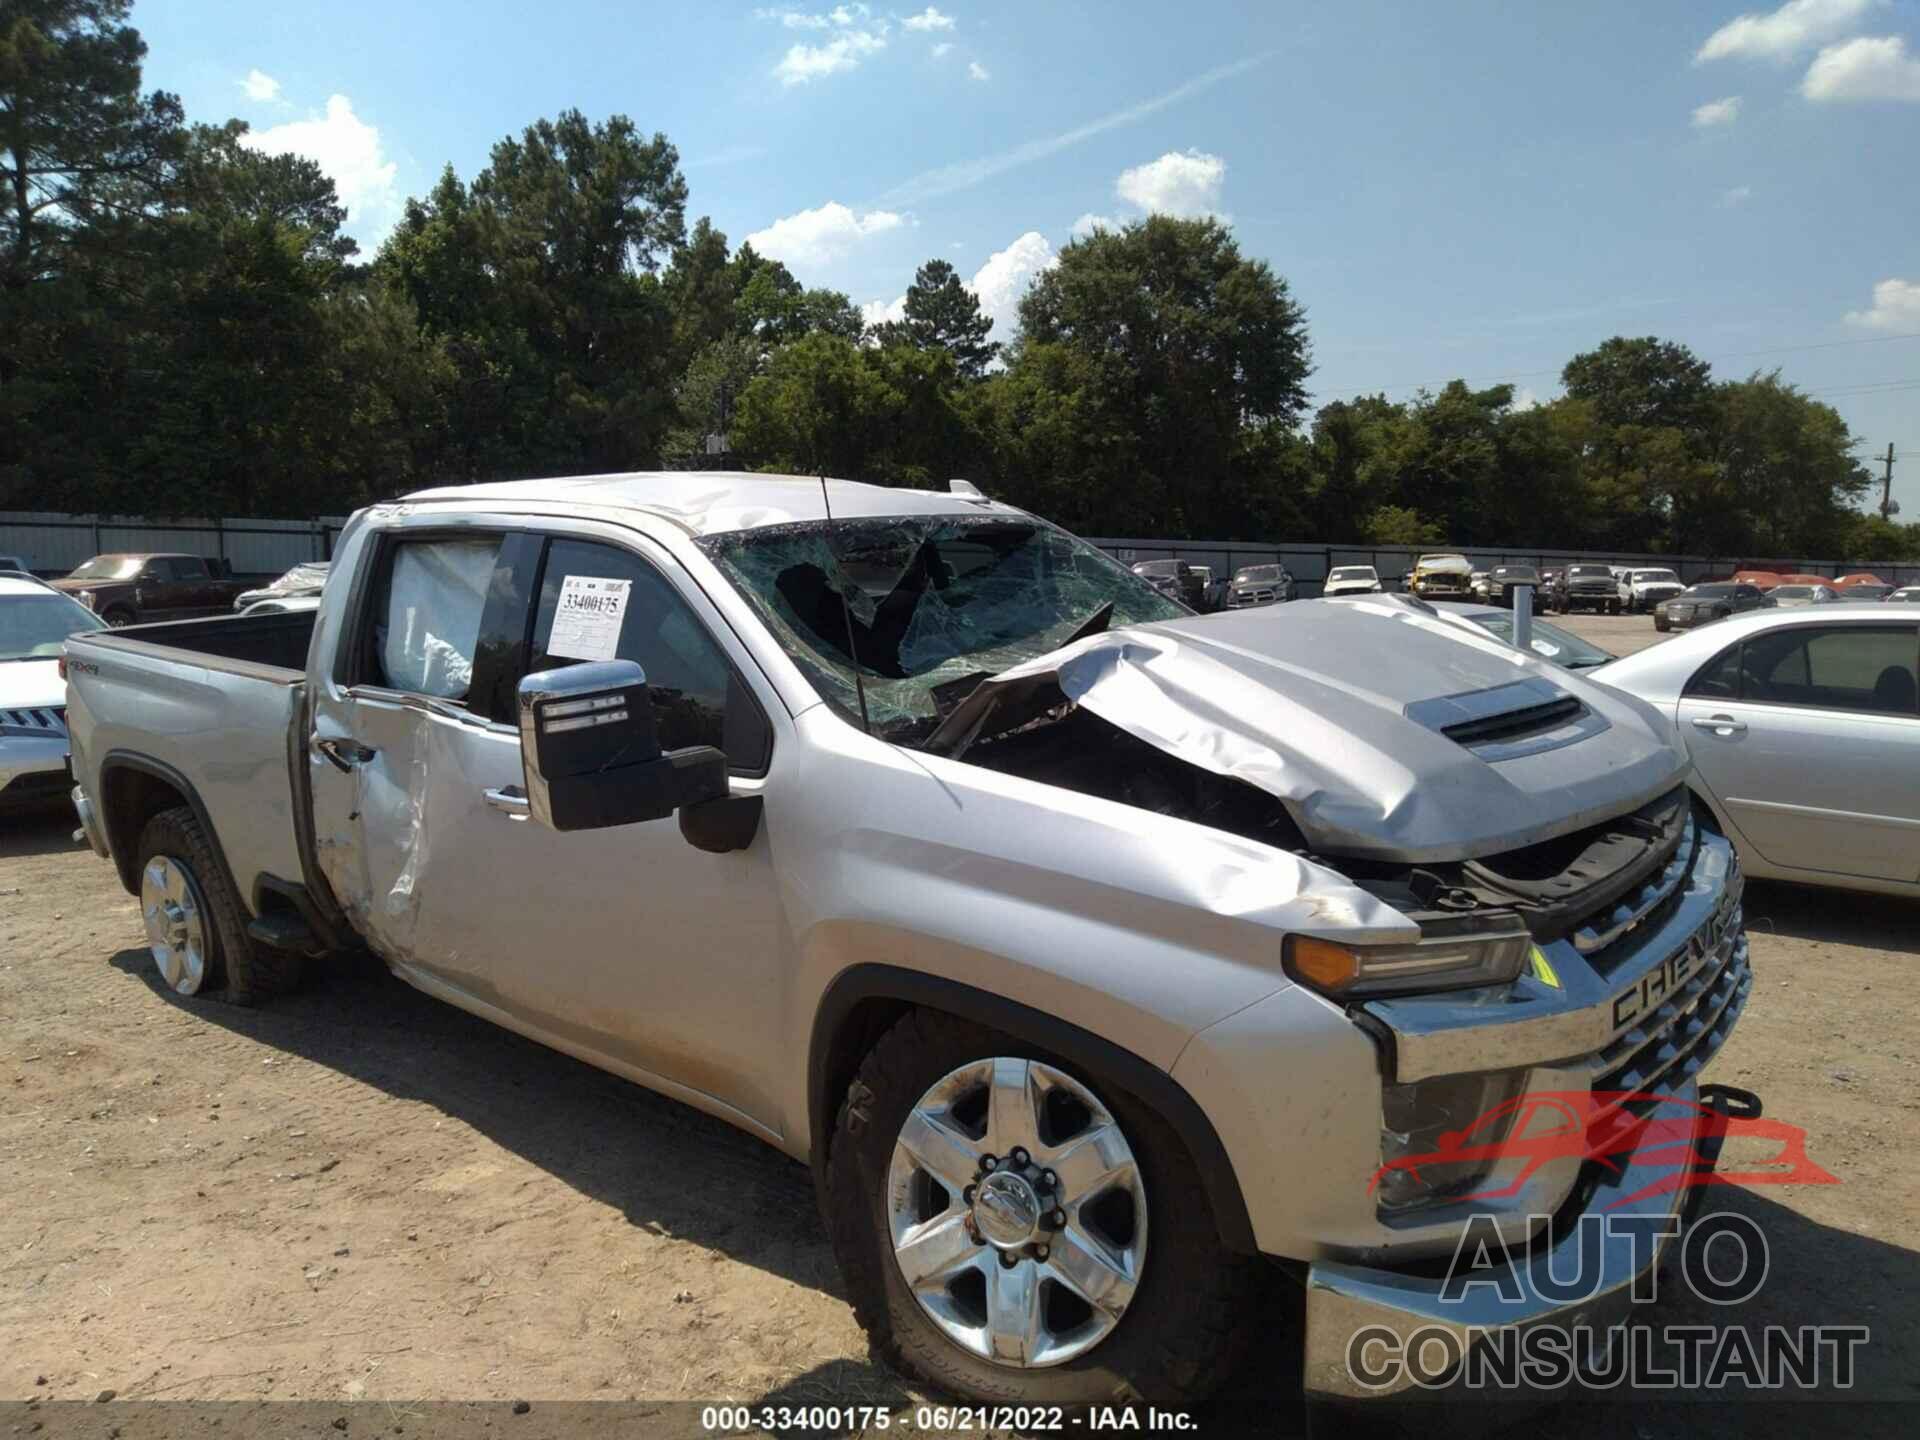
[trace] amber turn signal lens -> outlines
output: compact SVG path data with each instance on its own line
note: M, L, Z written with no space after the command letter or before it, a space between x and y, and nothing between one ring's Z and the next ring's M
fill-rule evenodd
M1359 957L1351 950L1339 944L1312 936L1298 935L1289 938L1287 945L1288 968L1296 978L1326 991L1338 991L1356 978L1359 971Z

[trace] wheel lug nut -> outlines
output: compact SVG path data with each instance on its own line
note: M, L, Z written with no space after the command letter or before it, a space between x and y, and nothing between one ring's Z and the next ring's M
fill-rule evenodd
M967 1185L963 1191L962 1199L964 1204L970 1206L973 1204L977 1191L976 1185Z
M998 1166L999 1162L997 1157L991 1154L987 1154L981 1157L981 1169L983 1173L992 1173Z
M1040 1177L1041 1185L1048 1190L1056 1189L1058 1185L1057 1173L1046 1169Z
M1034 1257L1037 1261L1044 1262L1049 1258L1050 1250L1047 1245L1038 1245L1034 1251Z
M1064 1228L1067 1222L1067 1215L1063 1208L1056 1208L1049 1218L1055 1228Z
M1009 1269L1014 1268L1018 1261L1018 1257L1012 1252L1002 1251L1000 1257L1000 1262L1003 1268Z
M1011 1159L1013 1164L1020 1167L1024 1167L1028 1164L1030 1157L1027 1151L1023 1148L1016 1147L1011 1153Z

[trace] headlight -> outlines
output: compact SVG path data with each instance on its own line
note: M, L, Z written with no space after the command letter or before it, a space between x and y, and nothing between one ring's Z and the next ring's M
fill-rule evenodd
M1513 912L1493 912L1462 923L1445 920L1432 922L1414 944L1391 946L1350 946L1318 937L1297 934L1287 938L1283 956L1285 971L1295 980L1335 999L1465 988L1513 981L1523 972L1532 943L1531 935Z
M1461 1074L1382 1088L1381 1167L1374 1186L1377 1208L1388 1215L1458 1198L1476 1189L1496 1163L1486 1150L1506 1139L1512 1128L1513 1114L1501 1111L1522 1090L1527 1070ZM1447 1158L1450 1151L1462 1152L1459 1158Z
M90 590L82 589L77 595L78 602L92 610L95 606L95 594Z

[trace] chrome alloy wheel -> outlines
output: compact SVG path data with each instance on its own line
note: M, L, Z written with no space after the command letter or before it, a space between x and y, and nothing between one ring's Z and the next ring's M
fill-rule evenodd
M189 871L172 856L156 855L148 861L142 873L140 901L151 955L162 980L177 994L196 995L207 977L207 936L204 901Z
M1002 1057L971 1062L934 1083L908 1114L896 1142L886 1182L891 1239L901 1274L924 1311L947 1337L976 1356L1015 1369L1062 1364L1090 1350L1110 1334L1131 1302L1143 1272L1149 1218L1143 1182L1132 1151L1114 1118L1084 1084L1042 1062Z

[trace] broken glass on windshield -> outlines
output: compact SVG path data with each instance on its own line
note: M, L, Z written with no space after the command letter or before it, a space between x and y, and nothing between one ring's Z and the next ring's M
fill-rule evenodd
M953 516L803 522L709 536L698 542L754 607L825 698L856 724L861 714L854 679L856 660L874 733L904 744L924 738L956 702L956 682L981 680L1066 644L1107 605L1113 626L1184 617L1187 612L1091 545L1037 519Z

